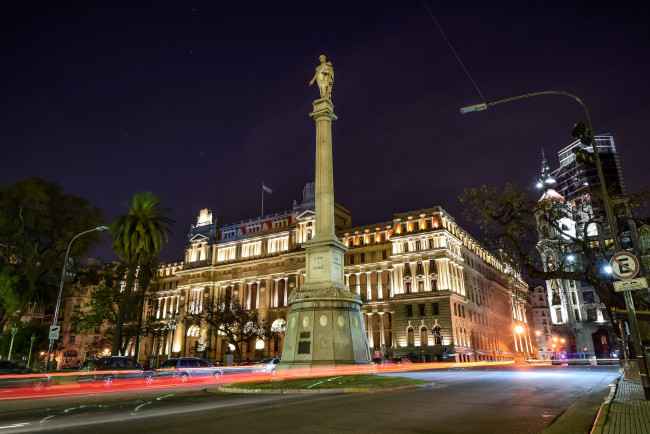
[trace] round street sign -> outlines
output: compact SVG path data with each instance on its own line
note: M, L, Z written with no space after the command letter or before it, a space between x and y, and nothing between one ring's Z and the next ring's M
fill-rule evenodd
M626 280L634 278L637 274L639 270L639 261L632 253L622 252L614 255L610 261L613 276L622 280Z

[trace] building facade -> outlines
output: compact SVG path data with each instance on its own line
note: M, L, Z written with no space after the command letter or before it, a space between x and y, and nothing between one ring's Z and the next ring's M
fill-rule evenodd
M610 256L614 254L613 238L607 224L589 224L594 221L604 221L605 217L597 170L595 166L578 160L572 150L577 147L588 152L590 148L576 141L558 152L560 167L552 172L543 155L541 180L538 186L545 191L539 201L541 207L545 205L563 207L565 216L554 227L537 222L540 236L538 247L546 270L552 270L562 263L566 269L579 266L580 256L571 254L571 239L583 239L587 237L592 246L610 252ZM550 351L557 356L559 352L574 357L607 358L615 354L615 337L604 310L605 306L600 301L593 287L586 283L563 279L554 279L546 282L547 301L553 326L551 347ZM613 195L626 195L625 186L617 152L612 135L602 135L595 138L602 164L607 188ZM631 247L631 236L629 231L621 233L622 243ZM550 352L547 343L544 353Z
M348 209L337 204L335 208L335 225L338 237L349 249L345 254L345 277L348 287L362 296L369 345L375 357L409 356L422 360L469 361L522 359L537 354L526 310L527 286L520 280L506 279L507 271L499 258L484 248L439 207L397 214L389 221L352 228ZM305 252L300 245L311 238L314 225L314 183L305 186L302 202L289 211L219 226L208 210L202 210L188 235L188 242L183 263L163 264L160 270L162 280L157 293L157 302L147 306L146 311L160 320L161 332L157 338L145 339L140 361L157 356L167 357L170 349L173 354L196 355L212 360L221 360L232 348L221 336L211 337L199 327L187 327L182 320L183 312L201 310L204 299L228 294L238 297L247 309L256 310L270 322L275 330L283 331L288 311L287 302L292 291L305 283ZM272 342L252 342L242 348L242 360L251 360L282 355L282 334Z

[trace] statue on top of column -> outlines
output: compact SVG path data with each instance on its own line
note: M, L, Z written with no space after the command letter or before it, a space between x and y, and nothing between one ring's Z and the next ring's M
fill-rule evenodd
M326 62L326 55L320 55L319 59L321 63L320 65L316 67L316 71L314 76L309 84L310 86L316 81L318 85L320 92L321 98L328 98L331 102L331 96L334 79L334 70L331 62Z

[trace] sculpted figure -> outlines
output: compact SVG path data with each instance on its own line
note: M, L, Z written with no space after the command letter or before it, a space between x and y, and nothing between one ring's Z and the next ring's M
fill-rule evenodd
M321 98L326 98L331 100L331 96L334 79L334 70L331 63L326 61L326 56L322 54L319 58L321 64L316 67L316 71L314 76L309 84L310 86L316 81L318 85L320 92Z

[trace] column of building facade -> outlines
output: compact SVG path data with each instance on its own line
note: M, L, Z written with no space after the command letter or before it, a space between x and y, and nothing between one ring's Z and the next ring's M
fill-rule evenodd
M389 312L391 316L391 335L392 333L391 340L391 347L396 348L397 346L396 325L395 315L395 311L389 311Z
M246 305L246 309L251 309L251 287L253 283L254 282L246 282L246 302L245 300Z
M370 348L374 348L373 328L372 320L373 312L369 312L367 313L368 323L368 331L367 329L368 337L368 343Z
M360 277L361 276L361 272L357 272L356 274L355 272L356 278L356 286L355 284L356 289L356 293L358 294L362 293L360 291L361 280Z
M367 300L371 300L372 298L371 278L371 271L367 271L366 274L366 292Z
M383 270L379 270L376 272L377 278L377 296L380 300L384 298L383 295L383 289L382 276Z
M162 302L162 297L158 297L158 302L156 314L156 319L159 319L160 317L161 308Z
M344 276L345 280L345 284L349 289L350 283L350 274L345 274Z
M288 294L289 290L288 281L288 277L284 277L284 295L283 293L284 300L284 304L283 304L286 308L287 304Z
M379 316L380 332L380 345L382 348L385 347L385 334L384 317L384 313L386 312L378 312Z

